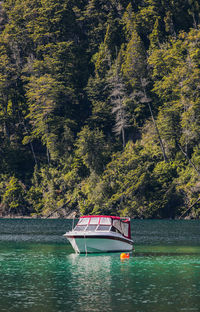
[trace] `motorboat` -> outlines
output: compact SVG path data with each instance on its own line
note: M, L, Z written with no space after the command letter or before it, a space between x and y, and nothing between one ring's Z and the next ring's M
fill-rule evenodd
M117 216L95 215L89 215L87 216L81 216L78 222L74 228L70 231L65 233L64 236L68 239L76 253L90 253L113 252L121 252L119 251L129 252L133 250L133 240L131 239L131 235L130 218L126 217L122 218Z

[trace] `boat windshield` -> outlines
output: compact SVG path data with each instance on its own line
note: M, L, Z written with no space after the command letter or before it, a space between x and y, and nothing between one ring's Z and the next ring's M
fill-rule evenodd
M90 218L80 218L77 225L87 225L89 222Z
M90 225L90 223L87 227L87 225L81 225L77 224L77 225L74 229L74 231L109 231L111 227L110 225Z
M110 225L99 225L97 229L97 231L109 231L110 229Z
M78 225L74 228L74 231L85 231L85 230L87 226L88 225L80 225L76 224Z
M102 217L100 220L100 224L103 225L111 225L112 223L112 222L111 218L107 217Z
M99 219L101 218L97 217L93 217L92 219L91 217L90 224L90 225L94 225L95 223L95 225L99 224Z
M91 224L87 226L86 231L95 231L97 227L97 225L91 225Z
M89 232L100 231L108 232L110 231L120 233L125 236L128 237L129 233L129 225L127 222L117 219L113 219L113 220L109 217L103 217L100 216L96 217L84 217L79 219L79 221L74 230L77 231L85 231L83 232L91 231Z

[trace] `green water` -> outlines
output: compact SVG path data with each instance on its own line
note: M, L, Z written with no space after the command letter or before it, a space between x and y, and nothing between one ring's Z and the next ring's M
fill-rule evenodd
M71 222L67 220L0 220L0 312L23 312L27 311L31 312L104 311L157 312L200 311L200 221L132 221L132 234L135 241L135 251L130 258L123 261L120 260L120 254L82 255L75 255L72 249L62 236L63 232L71 227Z

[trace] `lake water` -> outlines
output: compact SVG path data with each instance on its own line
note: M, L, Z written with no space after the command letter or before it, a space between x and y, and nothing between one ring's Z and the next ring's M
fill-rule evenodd
M108 254L76 255L67 241L62 235L72 227L72 220L27 220L0 219L0 312L59 312L78 311L98 312L102 311L143 312L179 312L200 311L200 221L146 220L132 220L132 237L135 242L135 252L127 259L121 262L119 253Z

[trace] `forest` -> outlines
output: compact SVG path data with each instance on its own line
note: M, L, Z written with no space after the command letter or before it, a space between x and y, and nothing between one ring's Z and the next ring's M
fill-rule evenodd
M58 217L66 217L74 213L78 215L89 214L103 214L125 216L136 218L199 218L200 214L200 17L200 5L198 0L39 0L5 0L0 2L0 216L20 216L47 217L54 214Z

